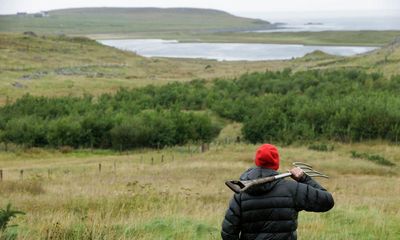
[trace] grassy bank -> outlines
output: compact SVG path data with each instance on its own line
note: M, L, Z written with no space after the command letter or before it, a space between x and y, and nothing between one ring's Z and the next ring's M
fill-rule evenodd
M4 207L9 201L18 209L25 211L27 215L16 218L12 223L18 224L19 239L80 239L84 238L99 239L219 239L220 224L229 200L232 194L223 184L225 180L237 178L239 174L252 165L252 159L257 146L244 144L212 145L210 151L200 154L197 148L180 147L155 151L146 150L120 154L116 153L64 153L35 149L0 154L0 167L4 172L4 181L0 183L0 206ZM333 194L336 204L333 210L324 214L301 213L299 221L299 238L304 239L396 239L399 233L400 216L398 212L400 179L398 173L400 163L398 147L376 142L370 143L347 145L332 143L335 147L331 152L318 152L302 147L280 147L282 158L281 172L287 170L293 161L304 161L313 165L331 176L330 180L320 180ZM396 163L396 167L386 167L366 160L350 158L352 150L380 155ZM20 169L24 169L24 180L20 180ZM102 172L98 171L98 164L102 164Z
M129 34L97 34L87 35L88 37L96 39L152 39L159 39L178 40L182 42L203 42L226 43L257 43L280 44L293 44L338 46L382 46L392 42L395 38L400 37L400 31L323 31L321 32L237 32L203 33L162 32L141 32Z

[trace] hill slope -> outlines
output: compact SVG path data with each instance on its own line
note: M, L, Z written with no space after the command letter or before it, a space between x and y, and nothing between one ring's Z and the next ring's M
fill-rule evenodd
M369 71L376 71L388 76L392 75L396 75L400 74L400 41L398 37L391 43L381 48L371 52L350 57L341 57L325 55L321 58L321 53L313 54L292 61L292 64L296 65L300 65L307 69L320 69L343 68L350 68L361 69Z
M137 87L152 84L163 84L173 81L187 81L195 79L231 78L247 72L271 70L279 70L290 67L293 71L314 69L356 68L371 71L378 71L388 76L400 73L400 44L395 42L371 53L349 57L341 57L329 55L321 52L315 52L291 61L262 61L258 62L236 61L228 61L218 62L213 60L187 59L144 58L133 53L120 50L102 45L93 40L58 36L33 36L18 34L0 34L0 105L4 104L7 99L12 100L18 98L27 93L35 95L53 96L68 95L81 95L85 93L96 95L106 92L113 92L122 87Z
M123 51L102 45L93 40L84 38L56 36L34 36L18 34L0 34L0 106L8 99L13 100L27 93L35 95L55 96L66 95L81 95L85 93L90 93L95 95L106 92L112 92L121 87L136 87L151 84L162 84L174 81L189 81L197 78L208 79L219 77L234 77L250 71L263 71L267 69L276 70L288 65L280 61L258 62L219 62L211 60L191 59L151 59L142 57L130 52Z
M76 9L69 9L49 11L49 17L34 17L33 15L21 16L14 15L0 16L0 31L5 32L15 32L32 31L40 33L88 34L122 33L148 32L189 31L208 31L212 32L216 31L239 30L265 29L274 27L269 23L262 20L238 17L222 11L207 9L179 8L169 8L165 9L159 8L78 8Z

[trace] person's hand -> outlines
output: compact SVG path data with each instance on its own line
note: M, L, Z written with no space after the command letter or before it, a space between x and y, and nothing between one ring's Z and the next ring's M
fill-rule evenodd
M300 181L304 176L305 175L304 171L300 168L298 167L296 167L292 169L291 168L290 173L292 173L292 176L291 174L292 179L297 180L295 181Z

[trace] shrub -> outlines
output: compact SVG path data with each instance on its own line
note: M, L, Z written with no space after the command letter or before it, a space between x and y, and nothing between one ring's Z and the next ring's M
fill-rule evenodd
M351 154L353 158L357 158L364 159L368 160L380 165L389 166L395 166L395 163L392 162L379 155L373 155L366 153L360 153L355 151L351 151Z
M81 139L83 135L80 123L78 117L63 117L56 120L49 122L48 128L47 137L49 144L56 147L68 145L74 147L80 147Z
M334 150L334 146L333 145L321 144L311 144L313 145L309 145L308 149L317 151L321 151L325 152L332 151Z
M5 209L0 209L0 231L4 233L8 226L9 228L8 224L12 218L14 218L18 215L24 215L25 213L21 211L17 210L13 210L11 209L11 205L12 204L8 203ZM17 225L12 225L15 226Z

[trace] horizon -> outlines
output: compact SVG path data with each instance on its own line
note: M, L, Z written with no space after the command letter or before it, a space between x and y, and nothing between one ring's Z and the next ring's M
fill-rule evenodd
M268 2L261 2L258 0L249 0L245 3L240 0L218 0L220 1L206 0L200 2L192 0L171 0L167 1L157 0L137 0L133 1L123 0L93 0L89 1L69 0L61 0L57 1L45 0L0 0L0 15L11 15L20 12L36 13L42 11L49 11L74 8L169 8L195 8L220 10L237 15L249 17L257 13L303 13L310 14L314 12L321 13L333 13L350 12L360 14L371 14L378 15L384 12L395 12L400 11L400 2L393 0L354 0L350 2L346 0L326 0L322 3L318 0L272 0Z
M270 21L276 21L292 19L295 20L294 18L303 20L308 19L313 20L311 19L348 18L370 18L389 17L400 18L400 9L389 9L367 10L358 11L356 10L306 10L308 11L300 10L293 10L271 11L228 11L223 9L195 7L172 7L142 6L137 7L111 6L89 6L85 7L69 7L65 8L43 9L39 11L19 11L11 13L2 13L0 8L0 16L10 15L14 15L18 12L25 12L29 14L32 14L44 11L48 11L48 12L61 10L72 9L108 8L141 9L149 8L160 9L176 9L183 8L194 9L217 10L231 14L235 16L259 19ZM285 16L289 14L292 16Z

